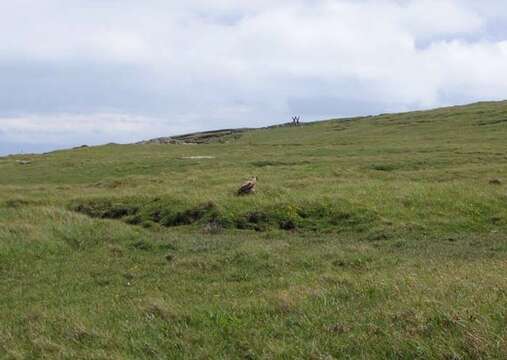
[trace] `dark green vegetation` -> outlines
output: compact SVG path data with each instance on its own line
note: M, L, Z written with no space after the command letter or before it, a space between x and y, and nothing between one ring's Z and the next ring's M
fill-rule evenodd
M507 103L487 103L423 112L323 122L295 128L283 127L245 132L199 145L112 145L55 152L47 155L0 158L0 359L49 358L115 359L164 358L280 358L505 359L507 348ZM250 175L259 176L257 195L236 198L237 187Z
M253 206L248 210L230 203L223 209L218 208L213 202L209 202L189 207L190 205L175 199L162 199L158 197L153 199L135 198L116 200L106 199L80 200L71 203L70 209L95 218L108 219L120 219L130 224L151 227L155 224L159 224L165 227L198 224L205 226L213 225L217 230L234 228L236 229L264 231L276 228L284 230L311 230L317 232L329 231L334 232L347 229L358 231L368 230L377 218L375 213L366 209L361 209L345 200L337 199L333 201L324 199L315 203L273 203L263 207Z

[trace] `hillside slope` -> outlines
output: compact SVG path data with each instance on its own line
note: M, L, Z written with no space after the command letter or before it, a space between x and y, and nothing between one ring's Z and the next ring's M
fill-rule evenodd
M325 121L297 127L279 127L227 133L227 140L196 144L141 144L89 147L30 156L0 157L0 324L0 358L360 358L504 358L507 350L507 102L492 102L427 111ZM238 198L235 193L240 183L254 174L259 178L257 194Z

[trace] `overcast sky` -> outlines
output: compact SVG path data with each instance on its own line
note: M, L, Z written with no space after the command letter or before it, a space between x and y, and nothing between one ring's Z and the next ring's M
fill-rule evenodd
M259 126L287 121L292 114L299 114L305 120L426 108L485 100L507 99L507 6L503 0L184 0L0 0L0 154L47 150L78 145L133 141L197 130L230 127Z

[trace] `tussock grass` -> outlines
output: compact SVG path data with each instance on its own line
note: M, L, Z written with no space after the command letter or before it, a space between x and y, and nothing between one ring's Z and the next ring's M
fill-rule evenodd
M357 207L345 200L339 199L332 201L325 199L316 202L252 204L244 203L240 204L228 203L222 206L212 202L190 205L174 199L157 197L153 199L140 198L118 199L114 201L108 199L74 200L68 207L72 210L92 217L106 219L120 219L130 224L149 226L154 223L167 227L190 225L209 226L213 225L225 229L231 229L266 231L271 229L294 230L309 230L318 232L363 231L371 227L378 218L373 211Z

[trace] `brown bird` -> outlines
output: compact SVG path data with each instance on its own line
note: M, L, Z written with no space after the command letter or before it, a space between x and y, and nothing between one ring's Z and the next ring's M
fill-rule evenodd
M255 190L257 181L257 177L253 176L255 177L253 177L242 185L241 186L238 191L237 194L238 196L245 195L253 193L255 193Z

